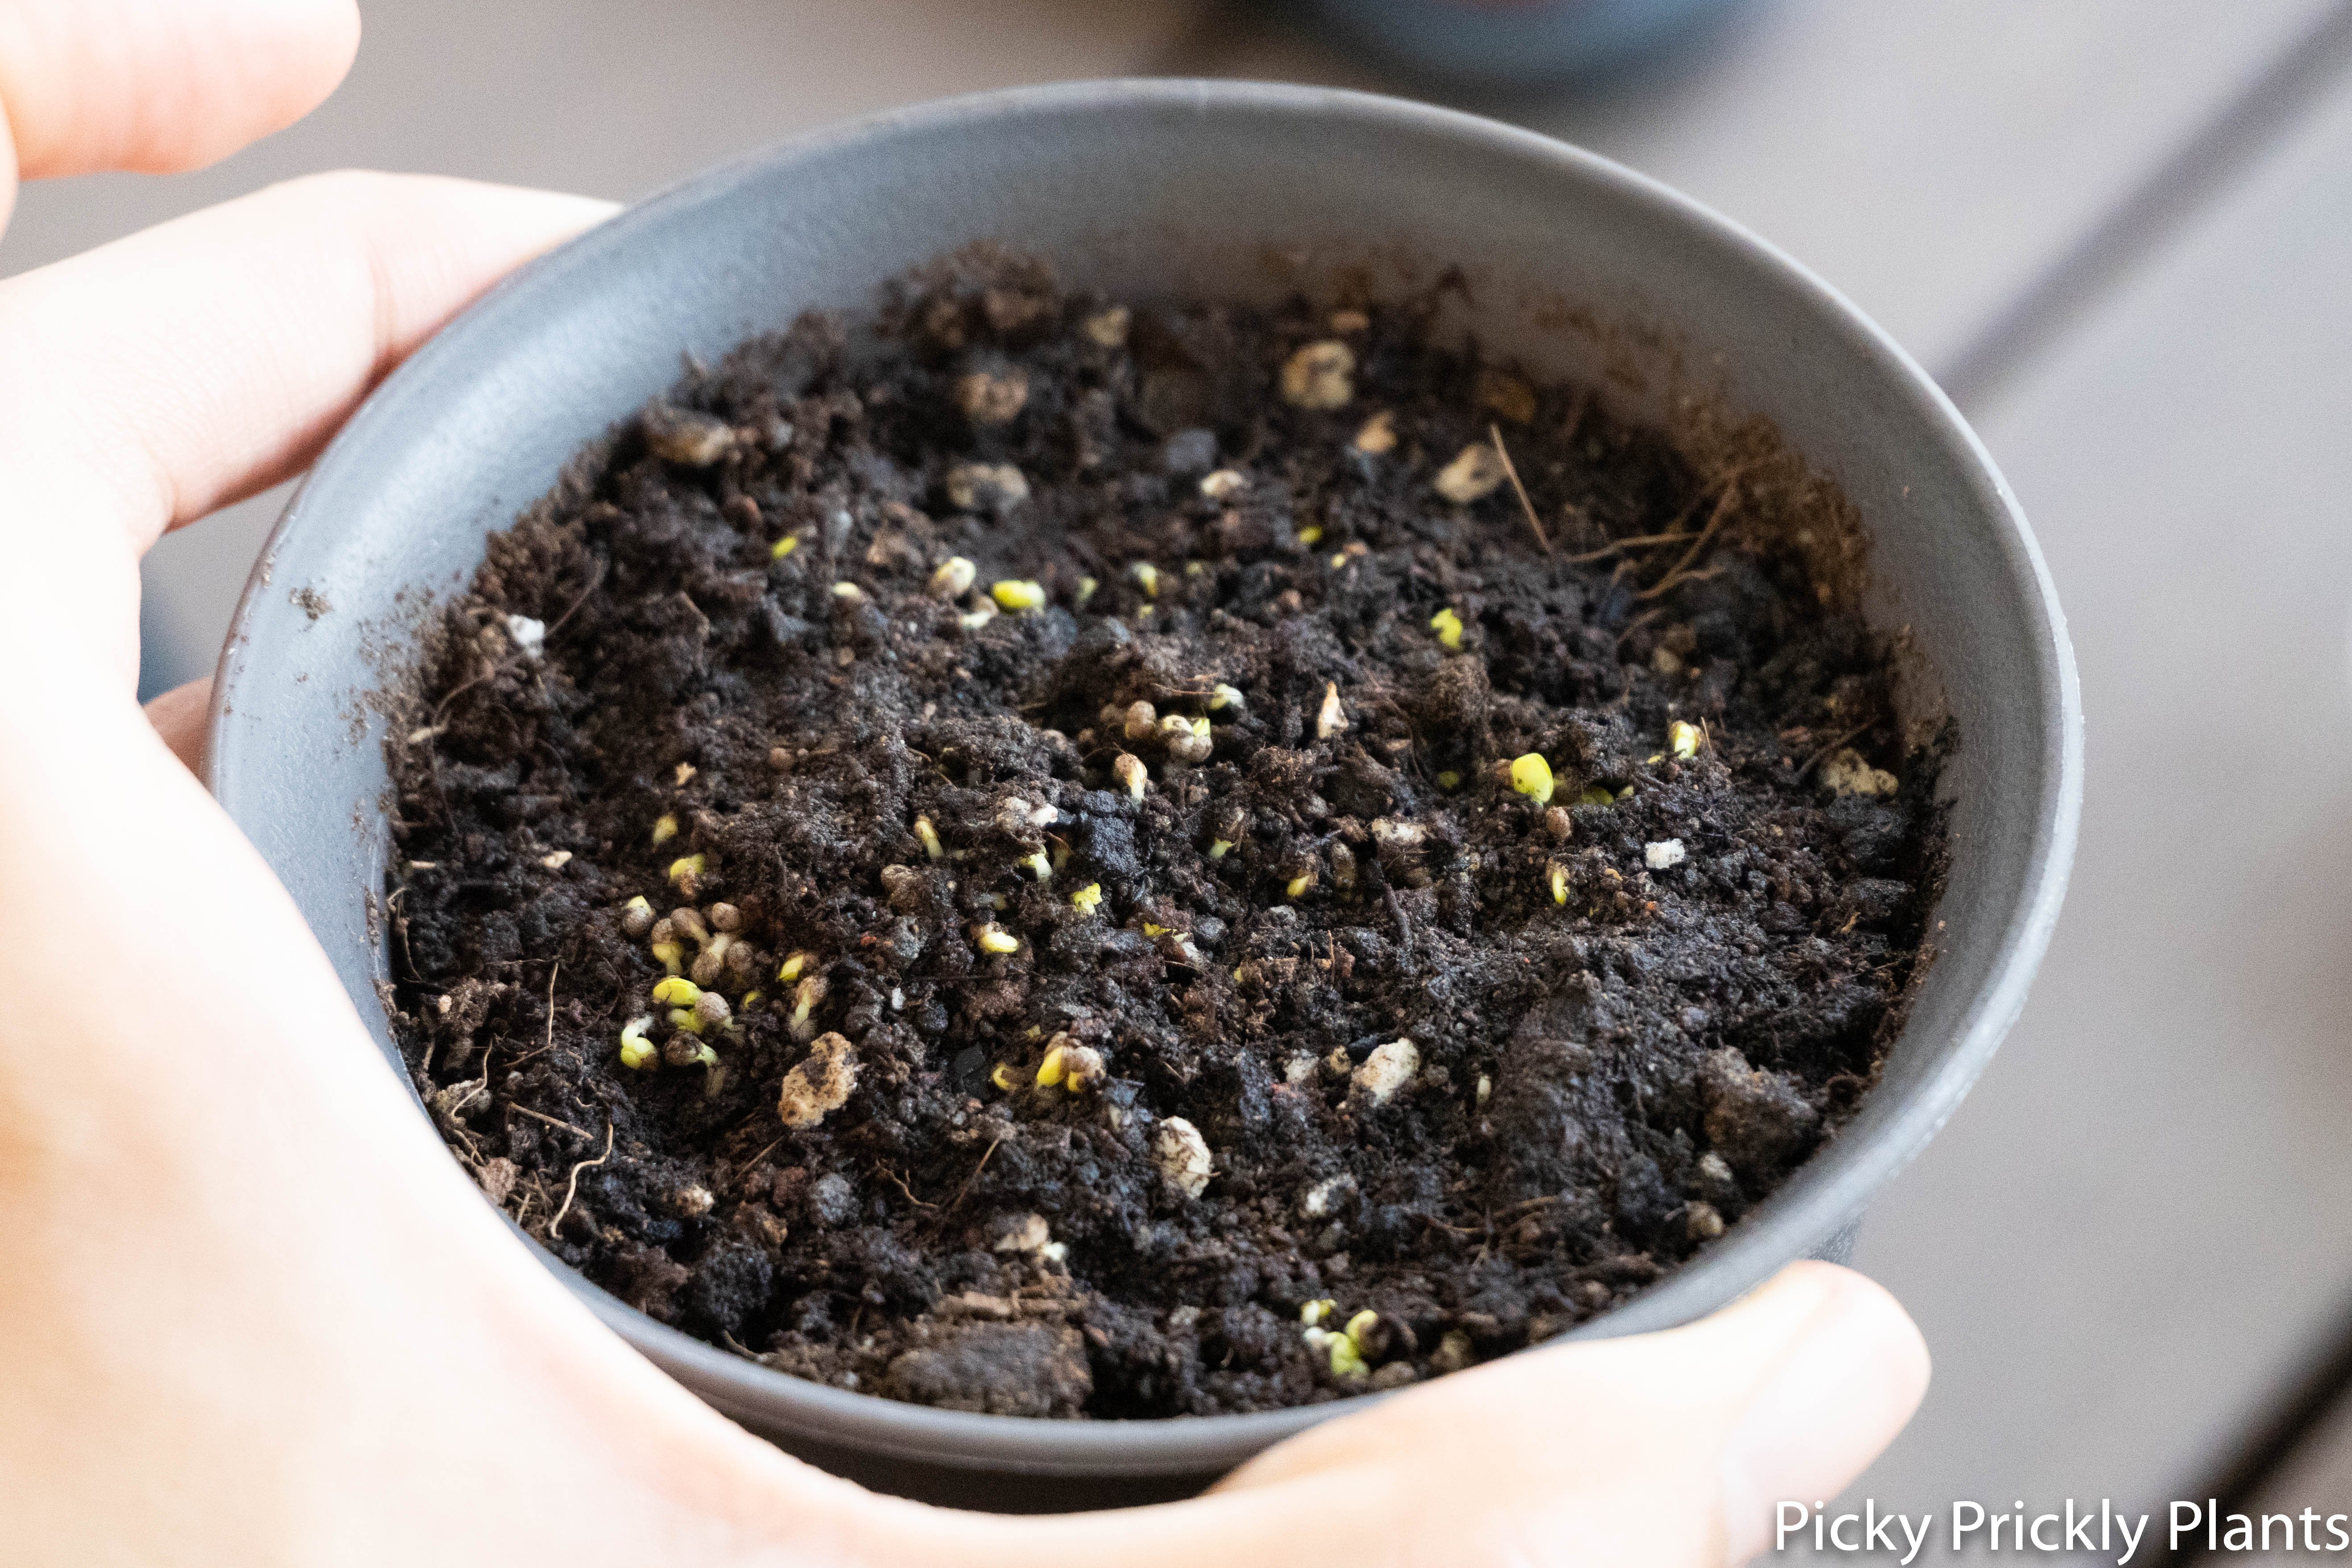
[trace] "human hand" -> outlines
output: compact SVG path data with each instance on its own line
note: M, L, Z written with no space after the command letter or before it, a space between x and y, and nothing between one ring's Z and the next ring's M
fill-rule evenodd
M135 707L137 559L160 534L299 469L381 373L506 269L604 216L601 204L442 181L341 174L280 187L0 285L0 519L11 561L0 646L16 676L0 692L0 1538L10 1563L608 1563L1260 1564L1721 1563L1765 1546L1775 1499L1832 1496L1901 1427L1925 1385L1925 1352L1899 1307L1859 1276L1807 1264L1706 1322L1663 1335L1533 1352L1367 1405L1263 1456L1204 1500L1148 1510L1042 1520L974 1518L874 1497L795 1464L715 1415L620 1344L512 1239L383 1070L350 1002L282 890ZM341 0L0 0L0 103L26 174L195 163L291 119L333 85L355 35ZM184 693L157 705L157 725L191 757L204 703Z

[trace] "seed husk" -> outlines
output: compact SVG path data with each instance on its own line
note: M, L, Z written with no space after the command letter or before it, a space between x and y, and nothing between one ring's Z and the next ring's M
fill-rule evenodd
M1187 1197L1199 1198L1214 1173L1210 1147L1194 1124L1181 1117L1168 1117L1160 1122L1153 1144L1155 1161L1164 1179Z
M949 500L959 510L970 511L984 510L1003 515L1027 500L1031 491L1025 478L1014 465L960 462L948 468L943 485Z
M1465 447L1437 475L1433 484L1442 497L1457 504L1469 505L1492 493L1505 482L1507 476L1500 453L1490 442L1480 441Z
M1006 424L1019 416L1029 395L1029 379L1025 372L1016 368L1001 372L973 371L962 375L956 384L956 402L968 419L977 426Z
M1308 343L1294 353L1285 363L1280 374L1280 391L1285 401L1297 407L1327 411L1343 407L1353 398L1356 355L1347 344L1335 339Z

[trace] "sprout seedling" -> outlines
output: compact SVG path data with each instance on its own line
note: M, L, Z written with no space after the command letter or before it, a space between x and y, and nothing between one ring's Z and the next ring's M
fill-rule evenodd
M1529 752L1517 757L1509 764L1508 776L1511 787L1518 793L1528 797L1538 806L1548 806L1554 793L1553 774L1547 760L1538 752Z

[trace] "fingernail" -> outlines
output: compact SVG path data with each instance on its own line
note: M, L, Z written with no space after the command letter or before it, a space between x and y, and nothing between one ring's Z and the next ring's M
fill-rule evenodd
M1781 1501L1802 1504L1807 1513L1801 1531L1810 1539L1812 1505L1832 1499L1899 1434L1925 1390L1928 1363L1917 1331L1889 1295L1859 1276L1843 1275L1804 1322L1780 1367L1744 1411L1725 1448L1722 1468L1727 1563L1743 1563L1776 1545Z

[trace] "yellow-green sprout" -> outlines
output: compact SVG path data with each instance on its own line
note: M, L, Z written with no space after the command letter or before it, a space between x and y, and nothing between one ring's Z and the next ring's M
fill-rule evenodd
M1561 862L1555 860L1549 863L1547 871L1548 884L1555 904L1564 905L1567 901L1569 889L1569 877L1567 868Z
M652 828L651 842L655 847L658 847L676 836L679 830L679 825L675 815L665 814L656 819Z
M1213 686L1208 704L1212 711L1221 711L1228 708L1241 709L1246 706L1245 695L1234 686L1224 683L1217 683Z
M741 1000L741 1006L747 1010L758 1004L762 998L762 993L753 990L746 994Z
M1001 1090L1010 1092L1019 1081L1009 1064L999 1063L991 1072L991 1082Z
M1066 1047L1056 1045L1048 1050L1035 1075L1035 1083L1041 1088L1050 1088L1062 1083L1065 1075Z
M919 816L914 824L914 832L929 859L938 860L945 855L943 846L935 827L927 816Z
M1509 777L1512 787L1520 794L1529 796L1538 806L1548 805L1554 793L1554 779L1547 760L1539 752L1528 752L1514 760L1509 765Z
M1318 1328L1307 1328L1302 1335L1309 1348L1324 1352L1333 1375L1350 1378L1363 1376L1368 1369L1355 1343L1343 1332L1333 1332Z
M625 933L633 939L643 938L648 933L656 918L648 900L640 895L631 898L624 907L622 923Z
M1436 782L1442 790L1449 793L1459 788L1462 782L1462 775L1458 771L1444 770L1436 773Z
M699 1001L703 994L702 989L692 981L684 977L673 976L656 982L652 992L653 1000L657 1004L668 1006L690 1007Z
M1701 733L1697 726L1683 721L1675 721L1668 725L1669 748L1675 757L1681 759L1689 759L1696 756L1701 742Z
M829 990L827 983L822 974L811 973L803 978L795 988L793 1010L790 1021L792 1029L797 1037L805 1039L814 1030L812 1019L814 1009L824 1001Z
M1430 628L1435 632L1442 645L1450 650L1458 651L1462 646L1464 624L1456 612L1451 606L1441 609L1429 622Z
M1234 841L1222 838L1216 838L1212 841L1208 850L1209 856L1213 860L1220 860L1236 847Z
M699 1029L680 1023L678 1028L662 1047L662 1058L667 1065L681 1068L701 1066L716 1069L719 1058L714 1049L699 1038ZM673 1013L673 1024L678 1024L679 1015Z
M799 542L797 534L788 534L774 542L771 549L772 560L781 560L788 556L797 548Z
M1070 902L1081 914L1093 914L1097 910L1102 901L1103 896L1098 883L1091 883L1076 890L1070 895Z
M1296 536L1298 543L1303 546L1311 547L1320 542L1324 535L1324 530L1318 525L1310 525L1298 530Z
M1586 787L1578 796L1578 804L1587 805L1610 805L1617 797L1604 786L1597 784Z
M1314 870L1310 868L1288 880L1286 886L1286 896L1294 900L1301 897L1314 887L1317 879Z
M1034 611L1045 604L1046 595L1044 587L1035 581L1006 579L996 582L991 587L991 595L999 606L1008 612Z
M1335 1376L1354 1378L1365 1375L1370 1370L1369 1359L1364 1354L1367 1340L1379 1321L1379 1313L1368 1309L1354 1315L1342 1331L1329 1335L1326 1342L1329 1367Z
M976 565L970 559L960 556L951 556L935 570L929 580L929 591L934 596L950 600L960 597L970 590L976 579Z
M634 1070L652 1070L657 1064L657 1048L646 1036L645 1032L655 1021L650 1014L631 1019L623 1026L620 1036L619 1058L621 1067Z
M830 591L834 596L853 606L864 603L866 597L863 589L856 583L845 580L832 583Z
M668 1021L674 1028L699 1036L704 1026L698 1014L692 1008L672 1008L667 1015Z
M1008 954L1018 952L1020 945L1019 940L992 921L982 924L974 933L976 944L982 952L992 954Z
M1156 566L1150 563L1139 563L1131 568L1131 574L1148 596L1156 598L1159 591L1159 580L1160 574Z
M1307 1301L1300 1310L1300 1321L1303 1326L1310 1328L1317 1327L1328 1316L1337 1310L1337 1302L1329 1298Z
M1107 1066L1100 1053L1091 1047L1075 1043L1066 1035L1056 1037L1067 1043L1057 1047L1060 1051L1061 1087L1073 1095L1081 1093L1103 1077Z
M674 860L668 868L667 879L688 898L694 897L698 880L707 869L707 857L700 852Z
M1122 752L1114 761L1111 768L1115 777L1127 790L1133 801L1139 803L1144 800L1149 784L1148 770L1142 761L1130 753Z
M813 960L813 955L805 952L796 951L789 955L781 964L776 977L778 981L786 984L797 982L801 977L805 968Z
M1076 601L1079 607L1084 607L1098 589L1099 585L1098 580L1089 575L1083 575L1078 578L1076 597Z
M1053 872L1052 866L1043 851L1030 854L1023 858L1020 863L1039 883L1051 879Z

